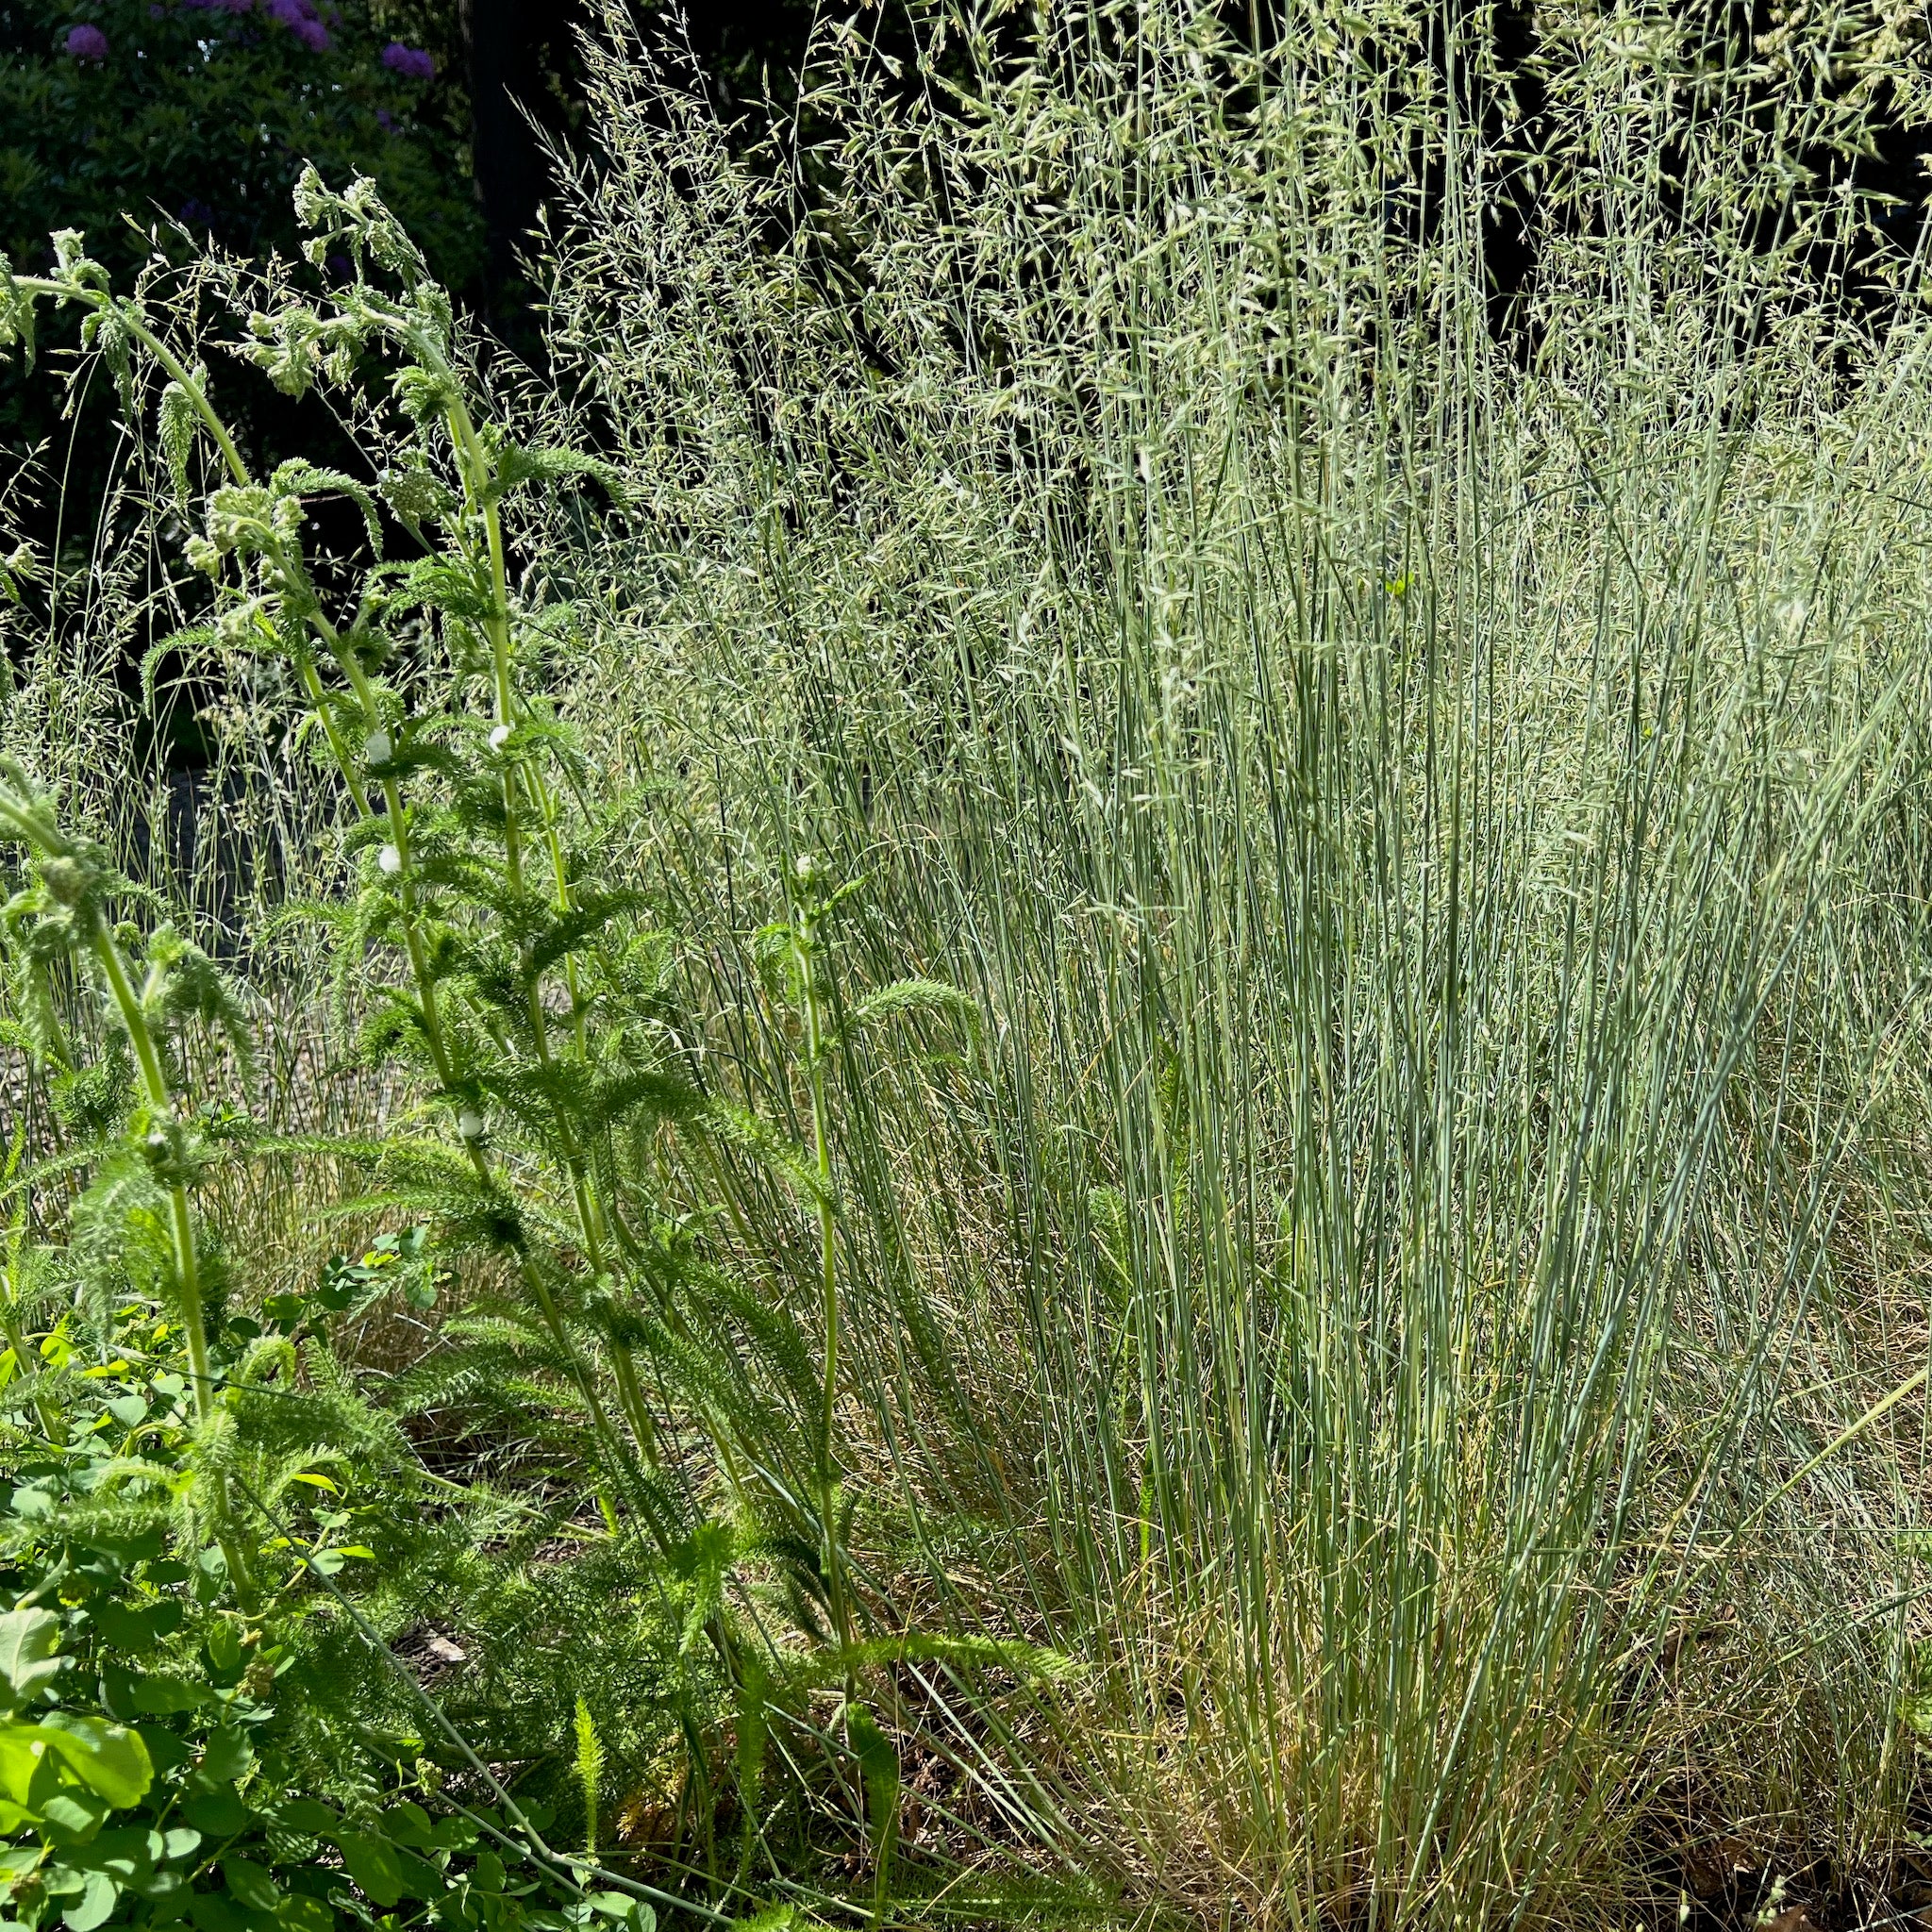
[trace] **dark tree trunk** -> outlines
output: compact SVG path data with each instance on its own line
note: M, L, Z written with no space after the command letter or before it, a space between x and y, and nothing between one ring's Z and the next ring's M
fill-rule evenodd
M548 35L537 27L537 0L460 0L460 16L468 60L473 119L473 166L488 235L491 309L500 308L516 279L515 258L535 219L544 178L537 141L526 115L540 110L543 103L541 76ZM554 5L545 9L555 19L567 9Z

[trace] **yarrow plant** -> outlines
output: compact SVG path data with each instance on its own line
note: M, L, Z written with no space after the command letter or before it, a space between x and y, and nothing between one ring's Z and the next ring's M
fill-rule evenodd
M32 303L42 297L86 305L84 338L104 350L125 384L137 347L166 371L158 425L178 488L185 495L196 442L211 443L227 476L208 494L204 532L188 542L189 560L214 579L220 605L210 644L282 658L314 703L316 721L363 824L355 840L368 867L341 957L347 966L376 941L400 946L411 976L381 1002L372 1048L419 1060L452 1119L469 1177L460 1183L428 1147L396 1153L426 1189L443 1181L475 1191L451 1216L474 1223L518 1257L535 1306L572 1373L620 1489L636 1457L651 1458L654 1429L620 1342L627 1442L608 1415L558 1297L560 1276L501 1187L491 1120L535 1105L549 1154L562 1161L575 1240L595 1278L616 1235L569 1108L582 1103L606 1134L628 1112L678 1104L676 1082L630 1056L649 1046L645 1035L625 1033L626 1057L600 1071L588 1061L591 1000L582 981L654 941L647 932L610 950L610 928L634 914L634 895L584 885L545 762L567 752L552 723L518 692L519 643L500 515L505 494L537 480L595 468L561 452L521 452L473 422L454 363L449 302L367 181L335 196L311 170L297 192L313 259L349 262L354 279L327 313L297 299L252 318L248 354L284 391L299 395L325 375L345 382L367 351L398 351L392 388L418 437L441 434L451 483L429 448L408 445L375 489L298 461L258 482L209 401L205 378L181 362L144 322L139 305L118 301L72 232L57 238L57 276L15 279L9 334L30 341ZM305 494L344 495L360 508L377 558L342 620L332 616L304 550ZM450 709L418 720L380 675L399 657L398 622L426 609L441 625L451 682ZM407 566L381 561L382 512L422 541L441 530L451 549ZM548 996L553 975L569 992L560 1033ZM475 931L450 914L465 905L486 923ZM486 706L483 724L466 715L475 696Z
M621 1222L611 1136L694 1098L658 1065L654 933L633 927L638 901L590 877L544 767L571 774L568 742L518 689L525 624L511 603L499 508L509 490L585 468L560 453L524 452L472 418L456 363L449 304L366 181L337 197L309 174L301 192L317 255L345 250L356 278L331 313L292 299L256 317L245 354L293 394L390 348L408 432L376 491L297 462L258 483L210 401L206 370L185 364L70 232L56 238L56 275L7 279L0 341L33 351L36 305L80 306L83 336L131 395L143 365L160 371L159 438L185 502L202 447L222 471L188 555L215 583L218 609L204 648L275 657L293 668L362 823L349 842L367 867L358 899L337 911L345 982L372 948L400 947L409 976L375 991L366 1051L422 1068L451 1126L448 1146L412 1135L364 1150L386 1200L423 1202L450 1259L473 1250L508 1259L529 1301L494 1319L579 1401L601 1447L591 1478L611 1528L634 1513L661 1550L679 1541L678 1507L658 1473L657 1433L608 1278L617 1251L649 1234ZM253 1144L245 1113L211 1130L185 1101L184 1026L217 1024L244 1081L251 1040L240 1000L204 955L164 926L143 935L114 909L142 897L90 841L67 834L25 769L0 767L0 835L26 849L30 882L7 910L30 1050L64 1091L89 1091L106 1128L68 1156L93 1174L81 1212L112 1315L100 1343L145 1365L119 1404L178 1396L181 1414L142 1463L114 1470L103 1500L157 1486L185 1507L186 1569L149 1530L112 1545L114 1567L92 1598L63 1584L78 1526L67 1444L92 1424L50 1404L46 1380L27 1374L27 1275L9 1276L14 1375L43 1417L45 1468L22 1463L16 1479L54 1485L57 1534L15 1553L16 1621L33 1657L51 1657L64 1624L42 1600L77 1605L81 1626L180 1628L179 1580L201 1577L210 1676L164 1692L138 1672L108 1701L123 1713L219 1708L221 1737L99 1733L127 1762L96 1774L84 1716L64 1758L93 1806L14 1780L15 1896L59 1901L81 1890L81 1932L132 1897L164 1917L216 1894L287 1919L316 1888L286 1892L277 1868L312 1865L318 1838L337 1847L346 1886L327 1907L366 1916L414 1897L466 1924L650 1923L642 1892L549 1853L530 1818L444 1724L479 1807L418 1778L441 1823L401 1795L370 1825L288 1792L291 1763L242 1744L273 1732L269 1692L313 1596L345 1560L297 1529L303 1482L333 1494L346 1444L308 1445L291 1465L246 1453L248 1392L280 1393L297 1357L256 1324L241 1363L221 1345L219 1261L197 1203L212 1169ZM346 495L363 509L376 558L340 623L304 549L305 494ZM440 625L454 705L425 718L382 675L407 654L398 622L424 610ZM109 1047L92 1079L57 991L73 970L100 989ZM525 1903L490 1840L567 1889L562 1907ZM150 1844L141 1820L101 1835L115 1809L174 1816L186 1792L192 1824ZM441 534L413 564L381 560L384 513L419 540ZM615 1370L620 1416L612 1416L589 1351L601 1346ZM334 1302L293 1299L283 1311L304 1335ZM58 1277L58 1252L42 1246L15 1268ZM538 1177L505 1168L503 1147L537 1158ZM573 1219L557 1226L549 1175L560 1177ZM89 1665L119 1682L105 1645ZM145 1849L124 1870L122 1840Z
M372 1805L385 1767L338 1761L334 1790L352 1794L350 1813L324 1802L299 1771L319 1710L277 1707L276 1682L296 1661L317 1586L372 1551L341 1536L347 1515L303 1507L312 1493L340 1494L355 1455L313 1442L280 1457L248 1453L248 1401L280 1393L295 1360L290 1341L252 1322L230 1328L217 1321L219 1254L194 1199L244 1124L190 1113L181 1097L187 1031L212 1024L245 1068L252 1044L241 1000L204 954L162 924L143 934L112 908L142 898L89 841L72 836L17 762L0 760L0 836L26 850L29 882L6 908L18 1009L31 1017L36 1049L74 1090L94 1078L92 1131L65 1163L89 1169L70 1247L23 1249L20 1179L6 1280L10 1407L31 1402L42 1437L8 1459L0 1576L12 1607L0 1617L0 1862L19 1924L58 1920L74 1932L108 1922L230 1927L260 1920L307 1932L359 1922L409 1899L463 1927L651 1927L653 1909L622 1877L592 1883L593 1861L558 1859L529 1815L476 1764L489 1802L454 1807L427 1765ZM99 1357L74 1390L59 1374L90 1340L70 1321L55 1327L33 1358L20 1324L63 1276L106 1297L92 1330ZM52 982L73 968L102 1001L114 1049L90 1069L56 1011Z
M0 338L32 351L40 306L81 309L81 343L100 355L131 404L153 380L156 433L189 534L182 551L213 597L208 621L156 646L198 667L277 666L307 708L291 725L323 754L348 808L349 897L300 909L328 936L341 1010L360 1014L363 1066L415 1082L421 1105L386 1137L275 1146L358 1163L368 1208L408 1216L440 1270L487 1269L499 1284L443 1324L447 1374L554 1451L615 1547L635 1552L682 1630L667 1700L691 1732L736 1687L749 1702L735 1783L746 1817L758 1809L771 1715L831 1683L842 1693L831 1722L807 1731L859 1794L844 1807L883 1865L891 1829L873 1801L897 1780L896 1758L860 1689L887 1657L845 1546L855 1505L841 1442L840 1216L830 1081L866 1031L909 1014L965 1011L953 990L919 979L845 1001L830 967L837 909L858 890L800 860L789 917L768 928L766 954L793 1014L810 1130L800 1139L706 1086L702 1056L671 991L675 947L637 887L608 875L599 856L625 799L606 799L540 682L578 620L539 575L517 572L508 517L530 493L598 490L620 513L623 489L604 464L570 448L520 442L475 408L449 298L366 178L336 192L310 169L297 188L309 260L341 275L324 302L273 282L233 350L291 397L326 387L364 414L371 479L295 459L258 475L216 407L208 368L184 358L143 297L120 295L73 231L56 237L54 275L9 278ZM20 915L24 958L63 944L106 979L145 1086L136 1124L165 1179L174 1259L168 1276L204 1428L224 1441L192 1201L213 1158L140 1029L141 1004L105 908L129 885L91 858L82 909L64 924L42 905L92 847L67 846L23 771L9 831L32 846L46 878ZM777 1309L704 1258L689 1209L666 1199L665 1161L676 1147L686 1171L758 1175L801 1202L818 1235L813 1299ZM260 1593L261 1485L211 1474L204 1491L238 1616L257 1616ZM204 957L164 929L144 949L154 999L223 1023L238 1070L247 1058L237 1008ZM783 1571L806 1651L749 1660L725 1592L752 1557ZM314 548L313 511L330 502L354 508L365 541L358 559ZM1014 1667L1025 1648L930 1638L921 1654ZM745 1401L751 1374L786 1392L776 1407ZM226 1135L237 1150L258 1144L242 1120Z

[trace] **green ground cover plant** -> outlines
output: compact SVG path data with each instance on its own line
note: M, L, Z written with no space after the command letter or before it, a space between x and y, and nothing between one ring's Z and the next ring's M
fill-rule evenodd
M303 262L206 258L117 281L75 235L6 282L11 344L115 391L131 434L87 569L10 545L0 829L10 842L3 1793L14 1917L33 1924L625 1924L1393 1925L1713 1924L1803 1903L1825 1932L1904 1907L1923 1795L1927 1075L1928 330L1917 232L1858 186L1876 120L1918 111L1921 51L1903 18L1560 6L1542 13L1534 95L1475 19L1309 3L1246 26L1183 6L932 18L916 69L833 29L761 151L676 88L614 18L593 57L600 136L553 222L542 375L472 335L372 182L302 178ZM193 707L221 756L182 837L113 668L144 649L143 708ZM327 400L358 466L259 465L228 401L253 382ZM1489 257L1505 213L1532 266L1504 302Z

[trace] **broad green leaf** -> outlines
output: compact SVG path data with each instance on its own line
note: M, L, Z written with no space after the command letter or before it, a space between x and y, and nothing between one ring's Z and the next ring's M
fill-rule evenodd
M121 1809L139 1803L152 1784L153 1767L144 1740L134 1730L92 1717L55 1712L41 1726L50 1748L58 1752L77 1777L91 1790L111 1806Z
M654 1932L657 1915L646 1902L613 1890L604 1890L589 1893L588 1902L594 1910L604 1916L630 1925L638 1932Z
M182 1613L179 1605L170 1601L136 1607L108 1601L92 1607L91 1615L102 1640L115 1650L139 1653L152 1648L157 1641L180 1624Z
M88 1847L85 1861L89 1868L104 1870L125 1884L150 1871L162 1847L161 1836L139 1825L101 1832Z
M219 1682L227 1683L242 1671L242 1648L240 1631L233 1623L225 1619L216 1621L209 1630L206 1642L207 1655Z
M252 1909L266 1912L278 1911L284 1895L265 1868L246 1858L229 1857L223 1860L221 1870L229 1891L244 1905Z
M30 1787L48 1747L39 1726L17 1722L0 1722L0 1793L16 1806L31 1811Z
M281 1803L274 1813L275 1821L288 1830L316 1837L332 1837L340 1823L339 1817L331 1808L313 1799L297 1797Z
M112 1912L119 1896L120 1888L113 1876L105 1871L97 1870L89 1874L85 1887L78 1901L66 1908L61 1918L69 1932L92 1932L106 1922Z
M237 1781L246 1774L254 1762L254 1754L246 1734L232 1726L223 1726L210 1733L206 1741L197 1774L200 1778L217 1783Z
M198 1793L189 1799L183 1807L186 1817L194 1827L210 1837L225 1838L235 1836L246 1827L249 1816L248 1809L231 1790L212 1793Z
M165 1774L192 1761L193 1754L191 1744L167 1728L153 1724L135 1726L147 1745L150 1758L158 1774Z
M397 1848L394 1854L405 1895L427 1900L441 1897L447 1889L446 1877L439 1866L412 1852Z
M249 1932L248 1919L225 1891L194 1891L188 1898L188 1914L198 1932Z
M419 1848L431 1845L434 1841L432 1822L424 1807L405 1799L383 1812L380 1822L385 1835L396 1844Z
M16 1609L0 1616L0 1674L6 1681L6 1708L12 1710L19 1708L55 1679L67 1661L56 1656L60 1633L60 1618L53 1612L42 1608Z
M454 1816L436 1821L429 1842L434 1848L444 1851L467 1851L476 1844L478 1838L477 1827L468 1818Z
M109 1811L105 1800L69 1784L54 1790L40 1802L40 1825L43 1834L56 1843L71 1847L84 1845L93 1838Z
M339 1833L336 1839L350 1877L371 1901L383 1910L393 1907L403 1896L403 1875L395 1849L381 1838L369 1834L350 1831Z
M135 1678L131 1693L136 1709L150 1715L173 1714L193 1708L209 1695L206 1688L180 1677L161 1673Z

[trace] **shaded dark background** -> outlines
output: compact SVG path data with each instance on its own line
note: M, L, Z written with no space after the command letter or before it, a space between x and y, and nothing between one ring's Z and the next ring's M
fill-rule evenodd
M544 190L542 159L531 122L553 135L574 136L581 127L581 72L575 43L591 18L589 8L562 0L457 0L457 23L468 88L475 181L486 228L491 317L514 330L521 290L514 274L515 252L533 223ZM808 0L702 0L663 23L672 32L683 31L717 101L731 115L767 96L785 99L805 51L814 10Z
M156 245L184 260L206 240L252 259L299 250L290 190L306 158L333 181L368 171L455 294L514 355L541 356L532 295L516 264L547 188L543 138L575 142L587 134L579 37L595 14L578 0L0 0L0 251L18 273L45 274L52 265L51 230L75 225L125 290ZM84 570L127 446L109 382L96 371L75 408L65 390L75 318L44 311L38 367L14 355L0 360L0 522L66 576ZM730 118L790 92L813 20L810 0L759 0L668 14L663 0L637 0L641 26L687 38L705 83ZM297 402L215 370L218 401L258 468L295 453L356 468L340 426L317 398ZM192 770L208 758L192 700L173 707L162 733L169 766ZM123 685L137 714L147 637L129 639ZM385 42L401 42L434 58L431 79L383 58ZM106 39L105 58L75 57L75 30ZM291 24L304 14L316 27L306 40Z

